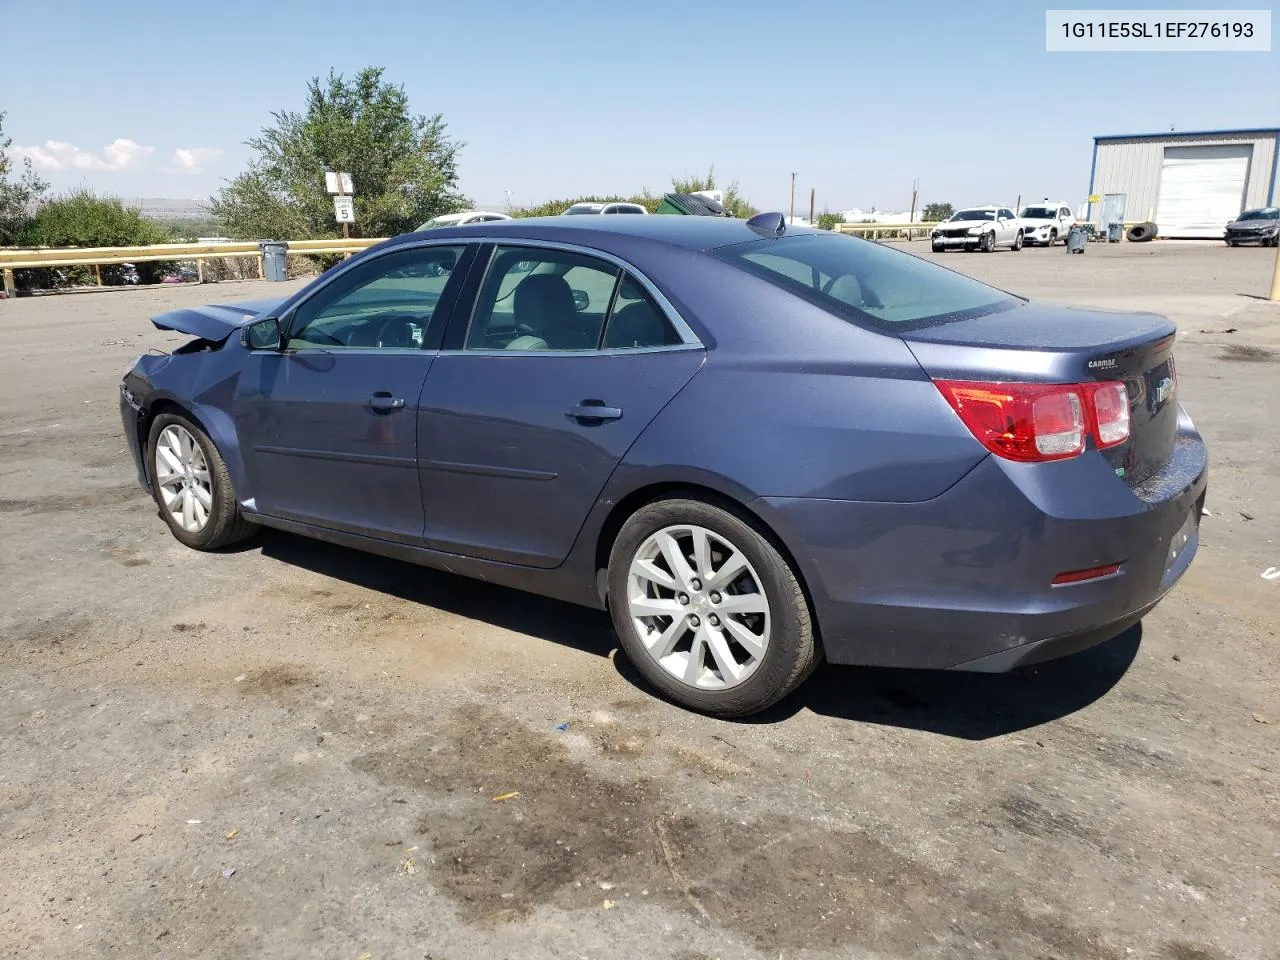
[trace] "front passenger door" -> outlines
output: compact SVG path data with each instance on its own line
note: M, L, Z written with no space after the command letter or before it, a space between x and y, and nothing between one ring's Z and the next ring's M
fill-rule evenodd
M263 514L363 535L406 542L420 542L425 522L417 466L417 418L420 393L469 259L467 247L436 245L395 250L368 260L337 276L283 319L286 341L275 349L252 349L237 384L234 405L236 427L251 483L255 509Z

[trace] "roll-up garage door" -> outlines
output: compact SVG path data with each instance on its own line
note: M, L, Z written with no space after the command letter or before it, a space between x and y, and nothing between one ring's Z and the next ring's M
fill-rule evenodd
M1166 147L1162 165L1156 215L1160 236L1174 238L1221 238L1224 226L1242 210L1252 144Z

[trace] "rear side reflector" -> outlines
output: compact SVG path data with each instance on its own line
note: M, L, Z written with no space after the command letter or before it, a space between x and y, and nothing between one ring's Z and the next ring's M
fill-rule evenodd
M1086 437L1092 436L1099 448L1113 446L1129 438L1129 411L1127 391L1123 383L1049 384L936 380L936 386L973 434L989 451L1007 459L1024 462L1040 462L1075 457L1084 451Z
M1111 576L1120 570L1122 564L1117 563L1098 567L1061 573L1054 577L1052 581L1052 585L1059 585L1079 583Z

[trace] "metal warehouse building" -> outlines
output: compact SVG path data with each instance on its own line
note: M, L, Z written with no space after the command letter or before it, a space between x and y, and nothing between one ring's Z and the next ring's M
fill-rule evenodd
M1222 238L1224 225L1244 209L1275 204L1277 156L1280 152L1280 128L1157 134L1095 136L1089 195L1099 197L1099 201L1090 204L1089 219L1102 225L1119 220L1131 223L1152 220L1158 225L1160 236L1171 238Z

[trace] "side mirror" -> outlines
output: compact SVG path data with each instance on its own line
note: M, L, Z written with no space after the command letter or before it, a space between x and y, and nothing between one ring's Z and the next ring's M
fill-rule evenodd
M254 350L280 350L282 341L282 335L279 319L274 317L269 317L249 324L244 329L242 335L242 342L248 348Z
M572 293L575 305L575 309L579 312L586 310L590 303L590 299L588 293L582 290L574 289Z

